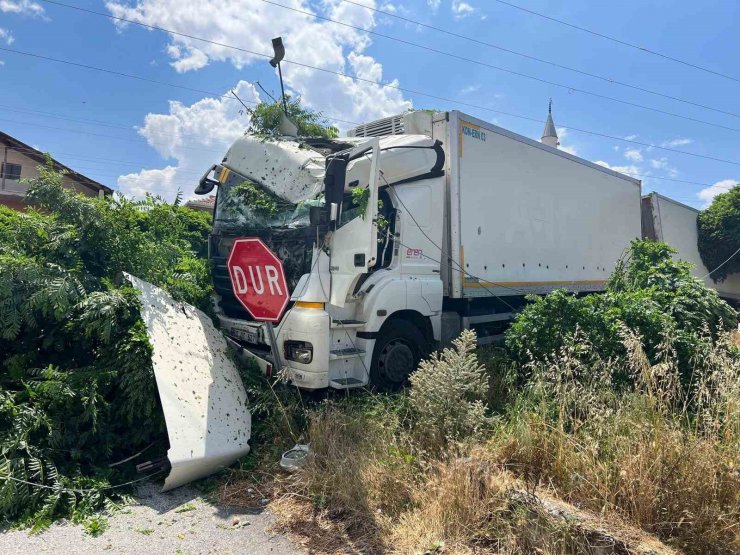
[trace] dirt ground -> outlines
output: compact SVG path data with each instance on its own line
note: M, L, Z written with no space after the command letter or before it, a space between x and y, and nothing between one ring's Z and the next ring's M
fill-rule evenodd
M290 555L308 552L289 542L286 536L269 532L275 518L266 510L251 511L218 507L202 500L195 488L184 487L165 493L159 493L159 485L147 484L137 489L135 503L110 516L107 530L97 537L90 536L82 526L66 522L57 523L40 534L30 535L24 530L3 531L0 535L0 553L7 555L58 554L136 554L149 553L155 555L178 554L211 554Z

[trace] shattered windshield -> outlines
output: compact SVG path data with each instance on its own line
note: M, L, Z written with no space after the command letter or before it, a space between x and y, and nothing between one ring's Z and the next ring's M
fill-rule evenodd
M263 187L234 172L230 172L229 176L226 181L219 186L215 214L216 221L249 229L258 229L282 227L296 228L309 226L309 211L311 206L323 206L323 199L311 199L294 204L286 201Z

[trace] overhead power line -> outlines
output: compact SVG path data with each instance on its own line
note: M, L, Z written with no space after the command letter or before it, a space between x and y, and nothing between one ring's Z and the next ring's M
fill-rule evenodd
M310 12L287 6L268 0L261 0L272 5L327 21L370 34L409 45L465 62L474 64L570 91L579 93L596 98L637 108L689 121L740 133L740 129L684 115L590 91L569 85L552 81L535 76L448 52L349 24ZM97 11L51 0L43 0L48 3L123 22L188 38L254 55L271 59L273 55L254 51L176 31ZM321 71L340 74L345 77L356 78L354 75L341 72L334 72L292 60L285 59L283 62Z
M740 78L702 66L664 54L606 34L561 20L533 10L502 0L493 0L499 3L544 19L555 22L560 24L631 48L689 67L717 76L737 82L740 82Z
M91 125L112 126L114 125L105 121L74 118L51 113L32 110L24 110L0 104L0 108L10 111L42 115L42 117L58 118L74 122L79 122ZM96 157L82 156L61 152L54 152L55 156L66 156L70 158L97 163L141 167L141 163ZM712 185L707 183L649 174L640 174L628 172L617 172L626 175L642 179L654 179L708 187ZM50 127L56 130L78 133L87 133L83 130L69 129L56 127ZM220 151L195 147L187 147L203 152L211 152L215 154L224 154ZM4 120L23 125L40 126L34 122L21 122L13 120ZM32 153L39 152L35 149L14 148L14 150ZM203 172L177 170L181 173L188 173L200 176ZM96 134L98 136L129 140L136 139L122 138ZM124 126L119 126L123 129L131 129ZM43 129L51 126L42 125ZM142 136L139 140L145 140Z
M346 73L287 60L283 60L284 63L289 63L331 74L340 76L386 88L390 88L408 93L458 105L477 109L483 111L535 122L542 124L544 120L495 109L485 106L436 95L380 81L375 81ZM134 75L62 59L45 56L0 46L0 51L4 51L91 70L104 72L120 76L163 85L196 90L205 94L236 100L226 95L191 88ZM689 156L740 166L740 162L733 161L635 140L584 129L567 125L561 125L568 130L628 143ZM330 120L360 125L358 123L340 119L327 114L323 116ZM266 58L271 58L270 54L256 54Z
M397 14L352 0L340 0L343 2L367 9L374 12L463 40L476 44L481 45L524 58L586 76L606 82L694 106L726 115L740 118L740 114L724 110L643 87L568 66L552 61L514 50L469 36L457 33ZM366 30L366 32L394 40L401 40L372 31ZM268 0L262 1L289 9L293 9ZM316 17L344 25L345 24L320 16ZM402 41L408 44L414 44L407 41Z

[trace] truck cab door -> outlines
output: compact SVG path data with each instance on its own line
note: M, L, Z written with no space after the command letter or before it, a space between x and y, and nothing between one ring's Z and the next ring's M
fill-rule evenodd
M379 159L380 151L378 138L373 138L352 149L348 154L344 193L344 199L334 222L330 250L330 262L331 284L330 303L336 306L343 307L360 277L375 264L377 255L377 230ZM353 190L367 189L367 204L363 213L353 201Z

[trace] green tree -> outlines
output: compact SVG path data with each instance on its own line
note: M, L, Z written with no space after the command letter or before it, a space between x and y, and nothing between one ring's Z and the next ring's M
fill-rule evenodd
M330 125L321 112L317 112L304 107L300 98L293 99L290 95L286 95L288 116L298 126L298 136L311 137L337 138L340 131L335 127ZM279 127L283 113L283 106L281 102L268 103L263 101L253 109L250 109L251 122L248 131L255 134L273 138L280 136Z
M150 344L140 315L138 295L120 276L127 271L167 289L177 298L208 309L212 284L205 254L208 231L207 219L188 209L151 196L137 202L122 198L89 198L62 188L62 175L49 164L39 168L39 177L30 181L27 199L33 207L21 213L0 206L0 518L27 521L42 527L61 515L84 518L107 499L94 488L130 479L131 464L110 468L110 463L121 459L154 442L162 452L166 444L165 430L153 375Z
M727 192L717 195L710 206L699 214L697 222L699 251L704 265L710 270L714 270L711 275L715 282L721 282L730 274L740 272L740 256L732 256L740 246L740 184Z

